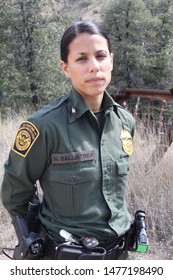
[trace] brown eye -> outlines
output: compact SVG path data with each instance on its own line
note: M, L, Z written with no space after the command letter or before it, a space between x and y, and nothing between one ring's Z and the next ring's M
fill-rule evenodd
M96 58L101 60L106 58L108 56L104 53L100 53L96 55Z
M85 57L81 57L76 60L77 61L86 61L88 59Z

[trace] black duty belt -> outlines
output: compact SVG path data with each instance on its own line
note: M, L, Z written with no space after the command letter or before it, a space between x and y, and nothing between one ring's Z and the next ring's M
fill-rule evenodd
M126 247L126 242L127 238L125 233L124 235L117 237L114 238L108 241L104 242L101 242L98 244L106 250L106 254L105 259L109 260L113 259L111 260L119 259L120 255L125 251L127 246Z
M45 241L45 243L43 253L43 259L56 260L88 260L92 259L109 260L113 260L118 259L125 249L126 247L125 235L114 239L112 241L106 242L101 242L99 243L99 247L95 247L94 249L90 250L87 249L82 246L65 243L60 243L50 236L44 228L41 228L39 234Z

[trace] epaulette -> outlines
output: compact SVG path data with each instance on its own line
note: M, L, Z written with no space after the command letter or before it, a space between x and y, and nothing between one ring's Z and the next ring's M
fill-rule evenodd
M124 129L130 130L128 129L130 128L131 130L134 126L134 119L131 113L121 106L121 105L117 103L116 106L117 104L117 113L119 117L122 121Z
M32 117L37 118L38 116L41 117L58 108L68 99L68 95L64 96L59 97L55 100L49 104L45 106L33 114Z

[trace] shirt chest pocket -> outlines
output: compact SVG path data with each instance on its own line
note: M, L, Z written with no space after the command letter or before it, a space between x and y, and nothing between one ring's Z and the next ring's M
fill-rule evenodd
M65 216L76 216L84 210L85 204L94 187L95 175L96 170L95 165L95 161L88 161L90 162L58 165L52 165L50 169L50 187L52 190L54 199L57 206L57 209L59 213ZM85 202L84 200L85 197Z
M78 163L59 165L52 165L50 169L50 181L53 181L59 183L73 185L77 184L81 184L89 181L93 179L95 175L95 163L91 163L91 162L87 164L82 163Z

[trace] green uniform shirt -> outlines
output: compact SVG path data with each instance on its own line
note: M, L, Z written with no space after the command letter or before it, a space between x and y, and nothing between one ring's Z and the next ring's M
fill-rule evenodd
M59 239L59 230L64 229L79 237L86 236L93 236L97 238L101 241L108 240L117 235L121 235L127 231L131 222L131 216L127 210L124 196L129 166L129 156L132 152L132 139L134 132L134 120L131 114L114 102L107 92L104 93L103 106L102 128L93 112L89 110L81 95L73 88L68 96L62 97L30 116L27 121L23 122L18 132L14 143L9 155L9 159L5 164L5 172L1 190L3 204L13 217L18 214L26 214L27 204L29 200L35 192L35 183L39 180L43 193L43 201L40 207L39 218L53 236Z

